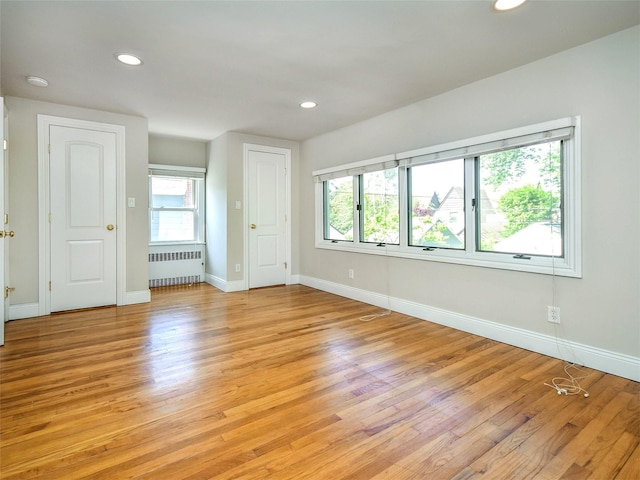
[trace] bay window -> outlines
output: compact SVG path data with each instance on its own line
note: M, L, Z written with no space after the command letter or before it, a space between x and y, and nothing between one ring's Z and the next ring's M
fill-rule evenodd
M316 247L428 260L578 277L581 273L579 142L580 130L579 116L563 119L355 163L314 172L317 184Z

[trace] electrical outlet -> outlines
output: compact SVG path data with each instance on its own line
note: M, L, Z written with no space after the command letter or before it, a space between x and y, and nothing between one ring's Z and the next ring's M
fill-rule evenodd
M241 265L239 264L235 264L235 270L236 272L240 272L241 270Z
M560 307L552 306L548 306L548 322L558 324L560 324Z
M353 269L349 269L348 272L348 277L349 279L353 279L354 277L354 271Z

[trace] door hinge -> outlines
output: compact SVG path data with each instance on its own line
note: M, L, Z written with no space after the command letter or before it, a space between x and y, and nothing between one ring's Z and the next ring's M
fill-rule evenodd
M6 299L9 297L10 293L11 291L12 293L15 289L14 287L10 287L6 286L4 290L4 298Z
M49 291L53 290L52 289L52 283L53 282L49 281Z
M288 267L288 266L287 262L284 262L284 268L287 269Z
M48 144L48 152L50 155L51 151L51 144Z
M3 142L3 150L5 150L5 152L8 148L8 143L6 139Z

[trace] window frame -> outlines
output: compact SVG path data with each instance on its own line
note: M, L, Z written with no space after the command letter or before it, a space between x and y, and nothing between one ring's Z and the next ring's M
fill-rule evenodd
M581 140L581 120L579 116L573 116L472 138L334 167L313 172L316 184L316 210L315 244L316 248L371 254L386 255L412 259L579 278L582 277L581 198L580 152ZM476 159L482 149L505 150L519 146L541 143L551 132L571 130L570 136L562 141L562 197L563 257L526 255L522 259L512 253L481 251L476 241L478 225L472 201L477 196L478 184L476 180ZM456 158L464 158L465 185L464 192L465 241L463 250L410 246L408 226L411 209L409 205L407 171L413 159L421 159L422 164ZM398 183L400 212L399 219L400 238L399 245L365 243L361 241L359 212L355 199L361 198L358 177L367 171L381 170L398 165ZM324 219L323 191L325 179L352 176L354 182L354 241L327 240L323 239ZM529 143L509 143L511 139L520 139Z
M189 167L169 165L153 164L148 164L148 189L149 193L148 220L148 246L191 244L205 244L205 179L206 169L199 167ZM160 212L165 211L192 211L194 216L194 239L190 240L170 240L154 241L151 239L152 229L152 216L155 211ZM194 207L153 207L152 177L166 177L187 178L192 180L196 180L193 185L194 189L193 193Z
M388 245L400 246L401 242L401 218L403 210L400 203L401 196L400 189L400 171L399 167L395 166L396 167L386 168L372 172L365 172L355 177L358 182L358 203L356 207L359 224L359 232L358 243L372 244L378 247ZM393 169L397 169L396 176L398 184L397 188L398 202L398 243L388 243L381 240L374 240L368 241L364 239L367 212L365 203L366 199L365 184L364 175L372 173L382 172Z
M331 207L331 203L329 197L329 190L327 182L333 180L332 178L322 183L323 191L322 195L323 207L323 219L322 236L324 241L337 242L341 241L346 242L351 242L354 240L344 239L338 239L330 238L330 223L329 215L325 215L324 213L326 209ZM351 213L352 217L352 236L356 233L357 227L353 225L354 213L356 202L354 202L356 189L355 188L354 183L358 177L350 177L346 176L344 177L338 177L334 179L345 178L346 179L351 178L351 187L352 211Z

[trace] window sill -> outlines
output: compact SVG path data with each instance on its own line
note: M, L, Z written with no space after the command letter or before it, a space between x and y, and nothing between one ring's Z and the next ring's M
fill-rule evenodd
M401 247L397 245L387 245L383 247L372 244L354 244L350 242L340 241L336 243L329 241L318 241L314 247L321 249L349 252L362 254L383 255L394 257L454 264L533 273L578 278L582 278L581 271L570 263L566 258L548 257L533 257L529 259L516 259L510 254L477 252L470 254L460 250L440 249L425 251L420 247Z
M148 243L149 248L150 247L175 246L188 245L206 245L206 242L194 241L168 241L166 242L156 242Z

